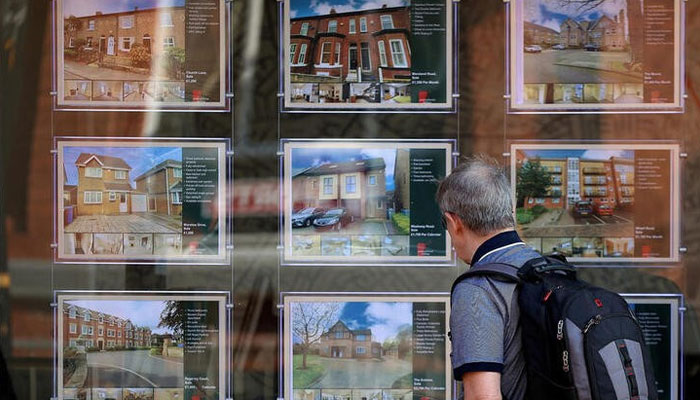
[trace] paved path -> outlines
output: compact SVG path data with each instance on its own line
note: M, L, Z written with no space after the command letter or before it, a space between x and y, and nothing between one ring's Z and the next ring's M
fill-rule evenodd
M408 374L412 374L412 363L402 360L391 359L377 360L354 360L325 358L321 358L320 362L326 372L321 379L310 386L313 388L391 388L395 381Z
M642 83L641 73L610 72L629 60L628 52L591 52L583 50L545 50L540 53L524 53L524 83L567 83L571 84L592 83Z
M184 383L184 363L151 356L148 350L134 350L132 351L123 351L88 353L88 378L85 387L108 387L112 386L133 387L182 387Z
M170 217L164 217L146 213L144 214L106 215L86 215L77 217L63 230L67 233L181 233L181 220Z
M552 210L543 214L530 224L522 226L523 236L532 237L634 237L634 226L633 221L621 215L605 216L599 217L594 215L584 218L574 218L569 211ZM562 212L558 219L550 218L550 214Z
M98 80L113 80L136 81L141 81L155 79L148 75L125 71L116 70L107 68L101 68L95 65L89 65L70 60L64 60L64 79Z

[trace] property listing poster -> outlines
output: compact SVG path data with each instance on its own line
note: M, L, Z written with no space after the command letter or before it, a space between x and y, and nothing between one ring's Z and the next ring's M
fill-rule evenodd
M159 294L147 295L70 293L58 296L58 391L60 400L89 399L137 399L164 400L201 399L222 400L226 397L225 362L225 340L226 336L225 295L188 296Z
M453 38L452 15L452 2L448 0L333 0L321 2L313 0L286 0L284 4L284 63L280 67L284 69L285 87L285 107L289 109L448 109L452 107L452 42Z
M171 263L188 262L223 263L228 258L225 246L227 227L225 200L227 163L226 156L227 141L113 140L79 140L59 139L57 143L58 153L57 195L58 261L122 261Z
M679 344L679 332L680 328L678 307L680 297L638 297L623 295L637 319L642 329L646 344L649 349L655 376L659 400L675 400L679 398L678 386L679 378L678 356L682 351Z
M284 260L286 264L401 263L447 264L453 261L450 239L441 223L441 214L435 198L438 182L451 172L452 160L452 141L351 141L291 141L284 142Z
M535 249L545 254L558 252L578 262L672 262L678 259L679 184L678 167L679 147L673 144L563 144L513 144L512 149L511 177L515 196L515 206L518 229L523 239Z
M285 380L284 398L290 400L334 398L353 399L427 399L446 400L451 399L452 380L448 357L447 322L449 317L448 296L295 296L285 296L284 346Z
M225 94L227 78L226 4L224 0L90 0L57 0L56 25L57 107L62 108L97 109L114 108L141 109L220 109L226 107Z
M510 108L514 111L674 111L682 110L682 0L627 0L583 1L515 0L510 2L510 79L511 93Z

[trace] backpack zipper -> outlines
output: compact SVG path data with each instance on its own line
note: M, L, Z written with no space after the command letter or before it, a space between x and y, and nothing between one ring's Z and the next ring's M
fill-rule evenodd
M584 336L594 325L598 325L602 321L602 317L599 313L592 318L588 321L584 327L583 332Z

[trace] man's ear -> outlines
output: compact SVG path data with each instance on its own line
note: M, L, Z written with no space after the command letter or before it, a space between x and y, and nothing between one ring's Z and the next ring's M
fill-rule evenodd
M461 234L464 230L464 225L461 219L456 215L450 212L446 212L445 214L445 218L448 225L452 227L453 232L457 234Z

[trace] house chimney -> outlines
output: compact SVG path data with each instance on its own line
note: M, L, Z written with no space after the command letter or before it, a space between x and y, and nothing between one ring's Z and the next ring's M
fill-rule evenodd
M387 8L387 4L383 4L381 8L383 9Z
M331 8L329 14L335 14L337 13L335 9L336 8Z
M134 9L134 11L138 11L139 7L137 6L135 6Z
M98 16L102 15L103 13L100 11L96 11L95 15Z

